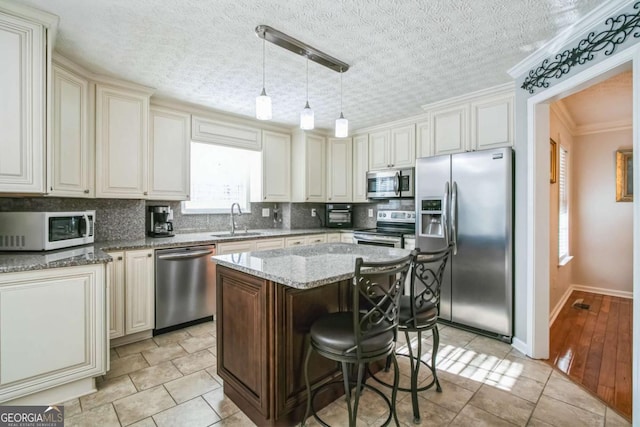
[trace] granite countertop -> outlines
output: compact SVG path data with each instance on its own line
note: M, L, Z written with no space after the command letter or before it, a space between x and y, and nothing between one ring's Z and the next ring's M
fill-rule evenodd
M213 256L213 260L220 265L288 286L300 289L307 289L335 282L352 278L354 274L356 258L361 257L366 261L388 261L406 256L411 252L404 249L342 243L326 243L310 246L299 246L290 248Z
M0 274L5 273L65 267L111 262L111 257L104 252L139 249L150 249L221 243L225 242L283 237L313 234L321 234L339 232L349 232L353 230L321 228L323 229L275 229L253 230L248 231L256 234L243 235L244 231L239 231L234 235L216 236L214 232L186 233L177 233L174 237L160 238L147 237L142 239L101 242L97 242L93 244L59 250L42 252L0 252Z
M55 268L67 267L110 262L113 259L96 245L86 245L77 247L43 252L20 252L4 253L0 252L0 273L4 273L17 272Z

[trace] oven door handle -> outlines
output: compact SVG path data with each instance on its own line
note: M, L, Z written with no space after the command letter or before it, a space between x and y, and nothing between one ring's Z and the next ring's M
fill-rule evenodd
M397 244L399 241L398 242L389 240L381 240L377 239L365 238L355 237L354 235L354 239L358 242L378 243L383 244Z
M346 210L342 210L334 209L335 210L330 210L329 214L334 213L350 213L351 211L344 209Z

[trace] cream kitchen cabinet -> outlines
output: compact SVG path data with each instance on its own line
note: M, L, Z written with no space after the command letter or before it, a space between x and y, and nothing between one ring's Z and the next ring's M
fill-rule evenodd
M324 203L326 200L326 151L325 147L326 141L323 136L299 130L295 130L292 147L292 202L315 202Z
M154 267L153 249L108 253L114 259L109 272L110 283L109 296L111 304L110 317L110 339L153 329L155 324L154 311L155 304Z
M147 197L148 147L148 117L150 92L139 91L128 88L121 88L114 85L99 83L96 86L96 117L95 128L96 150L96 197L101 198L117 198L142 199Z
M354 233L341 233L340 236L340 241L343 243L354 243L353 234Z
M89 137L89 81L80 75L55 63L53 67L52 113L51 136L47 155L48 163L48 195L63 197L94 197L94 158L93 145Z
M261 239L255 241L255 250L263 250L280 249L284 248L284 238L276 238L272 239Z
M341 233L330 233L326 235L326 241L329 243L337 243L341 242Z
M369 170L377 170L390 168L411 167L415 165L416 140L415 139L415 125L411 124L371 133L369 135Z
M327 234L318 234L314 235L310 235L306 236L306 244L309 245L313 245L327 242Z
M471 103L471 150L478 150L513 146L514 140L514 108L513 106L514 98L513 94L499 96L486 98Z
M430 124L428 120L427 121L416 123L416 154L417 158L433 156L433 146L431 142Z
M0 157L0 193L12 192L21 193L45 193L45 147L47 136L47 105L51 54L58 18L53 15L10 2L3 2L0 6L0 50L2 54L2 64L0 68L0 127L2 134L2 153Z
M188 200L190 188L190 155L191 115L159 106L151 106L149 113L149 166L147 199L166 200Z
M243 241L223 243L216 244L216 255L222 255L234 253L238 253L254 251L256 248L255 241L251 240L246 240L248 241Z
M357 135L353 137L353 175L352 179L353 189L353 202L367 202L367 187L366 174L369 169L369 138L367 134L362 135Z
M272 202L287 202L291 200L291 136L287 134L269 131L262 131L262 177L261 196L255 201Z
M433 111L431 115L431 138L433 146L433 155L448 154L463 152L470 149L468 124L469 108L469 104L465 104L457 106L445 108L441 110Z
M287 248L297 246L303 246L307 244L307 238L304 236L294 236L296 237L291 237L285 238L285 247Z
M351 138L329 138L327 142L327 202L336 203L348 203L352 202L353 188L352 180L353 168L353 146Z
M81 394L95 391L93 378L105 373L108 359L105 272L105 264L90 265L0 274L0 387L0 403L12 401L16 404L44 404L68 399L70 393Z

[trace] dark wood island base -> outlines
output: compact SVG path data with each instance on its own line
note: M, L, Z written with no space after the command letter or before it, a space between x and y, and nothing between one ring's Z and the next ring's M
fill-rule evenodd
M308 342L306 337L310 326L318 317L326 313L347 310L349 279L309 289L297 289L218 265L217 274L217 370L224 383L224 393L254 422L259 426L295 425L301 421L305 411L307 398L304 380L303 363ZM313 353L310 363L310 379L314 385L341 379L339 365ZM326 406L344 393L343 387L326 387L318 393L313 403L316 409Z

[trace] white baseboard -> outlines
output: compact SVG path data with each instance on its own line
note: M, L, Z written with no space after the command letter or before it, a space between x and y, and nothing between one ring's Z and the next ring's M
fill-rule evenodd
M549 327L551 327L559 314L562 308L563 307L573 291L574 285L570 285L563 295L562 297L553 309L550 314L549 321Z
M612 296L629 299L633 299L633 292L616 290L575 284L571 284L563 295L550 314L549 321L549 327L551 327L556 319L562 308L565 304L573 291L580 291L604 295Z
M529 356L529 348L527 344L519 339L515 337L514 337L512 341L512 347L524 354L528 356Z
M572 284L570 288L573 290L581 291L599 294L629 299L633 299L633 292L627 291L611 290L613 289L602 288Z

